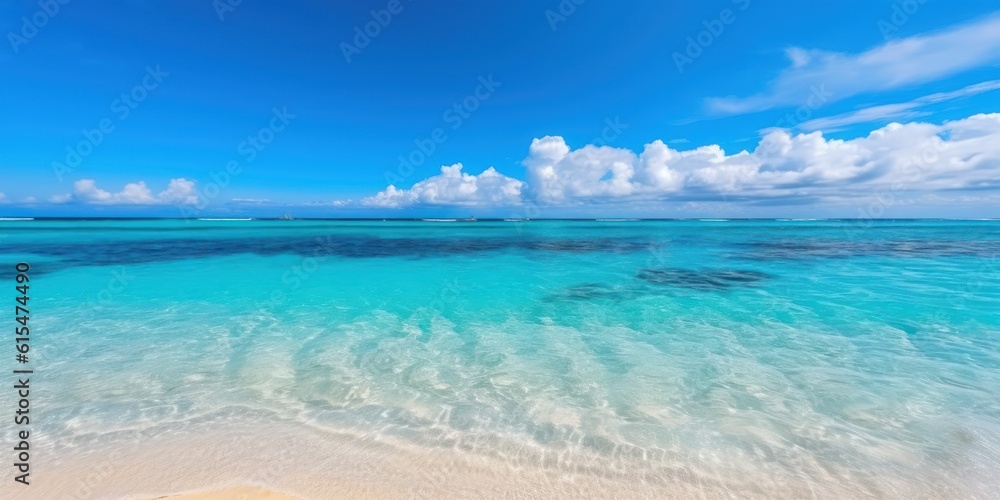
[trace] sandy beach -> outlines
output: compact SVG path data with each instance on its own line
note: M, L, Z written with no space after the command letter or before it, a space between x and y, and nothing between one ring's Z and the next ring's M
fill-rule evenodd
M748 460L744 466L701 470L665 457L603 459L569 450L553 455L538 454L531 449L486 451L485 443L455 443L451 448L417 446L379 437L377 433L354 435L275 423L264 425L233 415L215 415L210 418L152 430L124 432L112 439L81 439L75 444L91 451L63 460L56 448L44 451L45 463L25 499L72 498L175 499L293 499L353 498L370 499L420 498L726 498L736 494L741 498L955 497L985 498L990 486L987 470L922 472L923 476L881 476L862 471L827 466L822 483L808 480Z
M253 487L237 487L228 489L191 493L157 498L161 499L188 500L297 500L301 497L292 496L274 492L264 489Z

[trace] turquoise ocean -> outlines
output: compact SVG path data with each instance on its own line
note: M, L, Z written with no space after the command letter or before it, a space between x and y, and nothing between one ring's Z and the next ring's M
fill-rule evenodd
M197 418L209 422L227 415L372 437L429 449L449 449L554 470L586 463L594 471L623 467L686 471L684 481L747 477L775 484L801 484L818 496L831 487L863 496L895 496L903 484L932 497L990 495L1000 466L1000 221L876 220L646 220L510 221L0 220L0 278L13 296L15 263L30 262L31 364L37 371L33 404L38 456L85 456L88 442L114 440L125 431L171 429ZM654 473L644 481L671 481ZM0 428L10 438L7 418Z

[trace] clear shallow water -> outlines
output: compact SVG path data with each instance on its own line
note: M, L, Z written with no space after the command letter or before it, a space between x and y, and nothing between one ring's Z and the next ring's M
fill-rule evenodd
M9 281L15 261L32 263L33 362L40 371L34 405L44 416L37 429L45 447L68 454L82 451L73 445L120 430L150 429L242 408L273 415L276 421L383 436L418 446L529 461L550 468L586 463L593 467L680 465L700 476L753 476L777 482L856 484L859 491L886 493L877 483L901 478L933 493L944 483L985 485L1000 466L1000 221L757 221L493 222L459 223L355 221L0 221L0 277Z

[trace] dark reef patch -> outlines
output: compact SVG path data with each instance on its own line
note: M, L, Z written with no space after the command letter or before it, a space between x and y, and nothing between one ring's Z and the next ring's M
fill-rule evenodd
M416 259L452 257L473 254L512 251L567 253L608 253L615 254L648 251L658 245L645 239L631 238L600 238L578 239L533 238L383 238L361 235L323 235L316 236L249 238L126 240L83 243L28 243L0 245L0 254L28 254L56 258L55 262L41 262L31 270L37 275L74 267L124 265L175 261L245 254L268 256L287 254L308 257L372 258L395 257Z
M945 239L931 240L909 239L877 240L831 239L814 239L810 240L774 240L745 242L736 244L739 251L734 257L750 260L765 261L788 260L831 259L862 257L917 258L962 257L993 258L1000 254L1000 241L993 239L969 240L951 240Z
M607 299L615 301L619 301L631 299L643 293L643 290L636 287L625 287L594 283L586 283L568 287L546 296L543 300L550 302L555 301L585 301Z
M718 291L741 287L751 286L772 278L770 274L748 270L728 270L664 268L641 269L636 277L652 285L678 287L706 291Z
M634 281L627 285L618 285L595 283L585 283L567 287L547 295L543 300L548 302L561 301L576 301L609 300L619 302L645 296L663 295L668 288L679 288L704 292L720 292L742 287L752 287L775 277L766 273L751 270L658 268L652 269L641 269L635 277L642 281Z

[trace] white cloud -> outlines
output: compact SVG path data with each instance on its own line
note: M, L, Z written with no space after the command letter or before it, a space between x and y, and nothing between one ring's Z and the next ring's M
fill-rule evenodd
M938 80L975 68L1000 62L1000 16L995 16L942 31L890 41L859 54L846 54L798 48L787 49L786 53L792 64L771 82L767 91L748 97L719 97L706 100L709 111L718 114L740 114L805 103L816 88L825 88L832 92L831 100L838 100L868 92L883 91Z
M111 205L161 205L165 204L180 205L192 205L198 203L198 198L195 188L195 182L180 178L170 180L168 187L154 197L151 190L143 181L126 184L120 192L114 193L98 188L95 181L90 179L77 180L74 184L74 191L70 198L66 198L66 195L53 197L49 201L56 202L62 202L77 201L90 204Z
M199 201L198 195L195 189L195 181L189 181L183 178L171 179L166 190L160 193L158 197L161 203L179 205L196 205Z
M7 201L7 197L5 193L1 192L0 193L0 203L6 203Z
M344 200L322 201L314 201L295 204L299 206L312 207L328 207L332 206L337 208L353 206L355 201L351 199L342 199Z
M807 65L810 59L809 51L796 47L793 47L786 49L785 54L792 63L792 68L799 68Z
M976 95L1000 89L1000 80L992 80L968 86L955 91L937 93L921 97L907 102L874 106L843 114L810 120L799 124L799 128L806 131L825 130L829 131L852 124L891 120L912 119L928 114L918 110L923 107L947 101Z
M155 201L149 189L144 182L132 183L126 184L121 192L114 194L96 187L96 181L89 179L83 179L74 182L74 199L87 203L96 204L153 204Z
M270 203L271 199L260 199L238 198L233 198L231 201L235 203L250 204L261 204Z
M884 191L909 190L917 192L1000 189L1000 114L979 115L938 125L924 123L890 124L866 136L850 140L828 140L819 132L794 135L781 129L766 134L754 150L728 154L716 144L686 151L677 151L658 141L648 144L639 155L627 149L588 146L572 151L560 136L534 140L524 163L530 186L526 191L542 204L567 205L598 201L647 200L693 201L720 199L722 194L731 199L755 202L789 202L793 200L848 199Z
M550 136L533 140L524 161L527 182L521 182L490 169L477 176L461 173L461 164L442 168L442 173L421 181L408 190L392 186L360 203L366 207L395 208L417 205L511 206L530 201L543 205L568 207L599 203L640 204L647 207L666 202L693 203L727 201L761 205L824 204L836 205L879 196L903 194L915 200L932 195L942 198L1000 193L1000 114L981 114L941 124L922 123L890 124L863 137L847 140L826 139L821 132L794 135L784 129L768 132L753 150L727 154L718 144L684 151L675 150L662 141L653 141L637 153L628 149L588 145L573 151L562 137Z
M416 183L409 189L400 189L391 185L374 196L362 199L361 204L365 206L385 208L397 208L415 205L493 206L507 206L521 203L521 193L524 183L518 180L499 174L492 166L477 176L462 172L462 164L441 167L441 173Z
M63 204L71 202L73 199L73 194L68 193L60 195L54 195L49 198L49 202L55 204Z
M632 187L629 181L635 172L635 155L631 151L604 146L599 147L590 145L573 152L561 137L548 136L533 141L529 149L529 156L522 162L528 168L528 183L535 198L544 203L558 203L570 198L594 198L624 196L632 193Z

